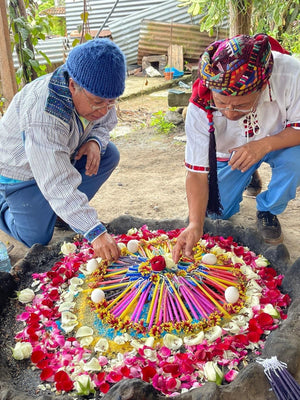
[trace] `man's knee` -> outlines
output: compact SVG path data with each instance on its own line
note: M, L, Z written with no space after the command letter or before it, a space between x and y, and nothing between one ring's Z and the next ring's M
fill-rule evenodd
M17 239L30 248L31 247L35 244L47 245L51 241L53 234L53 232L46 231L44 232L40 232L29 234L28 233L24 234L19 234Z
M112 168L116 168L119 163L120 159L120 153L117 147L111 142L109 142L105 155L109 158Z

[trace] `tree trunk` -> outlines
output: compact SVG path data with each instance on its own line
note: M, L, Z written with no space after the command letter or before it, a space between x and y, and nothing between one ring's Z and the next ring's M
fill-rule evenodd
M251 24L252 4L252 0L232 0L229 2L230 8L230 37L232 37L241 34L250 34Z
M22 16L26 19L27 19L26 8L23 0L17 0L17 2L20 14ZM27 79L32 80L33 80L37 78L37 74L35 70L31 67L30 66L30 70L29 74L31 76ZM27 48L31 50L34 55L34 51L33 44L32 46L30 35L26 40L26 44ZM27 69L27 66L26 67Z
M7 99L9 103L17 91L17 87L12 55L11 50L9 31L7 17L7 12L5 2L1 0L0 5L0 32L1 36L0 47L0 71L2 88L3 94L2 92L3 97Z

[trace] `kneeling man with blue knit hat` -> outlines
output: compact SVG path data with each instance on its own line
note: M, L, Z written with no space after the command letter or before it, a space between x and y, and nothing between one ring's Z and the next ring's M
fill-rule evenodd
M117 124L115 101L124 92L126 71L124 55L117 45L108 39L95 39L75 47L70 53L66 62L52 73L39 78L28 84L16 94L0 122L0 229L29 247L36 243L47 244L51 240L58 217L76 232L82 234L92 244L95 255L111 261L119 257L119 249L115 241L108 233L98 217L96 210L90 206L89 202L118 165L120 152L110 140L110 132Z

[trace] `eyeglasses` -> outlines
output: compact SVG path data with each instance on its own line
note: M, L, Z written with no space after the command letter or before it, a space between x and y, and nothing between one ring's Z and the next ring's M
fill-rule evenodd
M242 109L237 106L225 107L217 107L213 105L210 105L210 108L217 111L224 112L228 111L241 113L244 114L248 114L251 112L253 112L256 106L260 96L260 91L259 93L250 109ZM210 102L213 103L214 101L212 97L211 98Z
M114 108L117 103L117 101L115 100L107 100L102 102L103 104L96 105L92 103L92 100L90 99L85 91L85 89L82 89L82 93L83 92L85 96L88 101L88 103L91 109L94 111L106 108L108 110Z

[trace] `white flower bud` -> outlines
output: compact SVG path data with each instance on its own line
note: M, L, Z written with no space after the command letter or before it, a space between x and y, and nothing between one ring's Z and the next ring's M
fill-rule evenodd
M280 319L280 313L276 310L272 304L268 304L264 306L263 312L264 312L268 314L274 318L276 319Z
M223 377L224 376L221 370L218 366L216 362L210 361L209 361L205 363L203 370L204 370L204 374L208 381L215 382L220 385L222 383Z
M91 380L90 376L88 375L81 375L77 377L77 378L74 385L78 395L85 396L89 395L91 393L95 393L94 384Z
M17 342L13 350L13 357L17 360L22 360L30 357L32 353L32 345L28 342Z
M31 289L27 288L22 290L18 292L17 291L17 296L19 301L24 304L27 303L31 302L34 299L35 295L34 291Z

